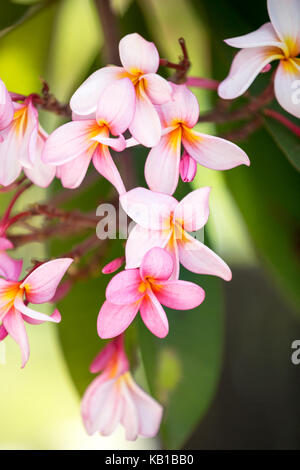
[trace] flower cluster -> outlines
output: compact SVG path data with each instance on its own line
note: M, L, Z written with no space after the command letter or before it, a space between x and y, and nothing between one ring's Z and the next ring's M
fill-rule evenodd
M0 223L0 341L9 335L20 345L23 368L30 357L25 323L38 324L48 321L58 323L61 318L57 309L49 316L31 309L28 305L56 301L67 293L76 276L71 277L57 289L72 262L91 248L96 240L88 240L61 258L37 264L21 281L22 261L14 259L6 252L14 248L7 231L15 222L36 215L70 220L72 232L72 214L44 206L12 216L11 212L17 199L31 183L23 184L26 179L41 187L48 187L55 177L60 179L63 187L73 189L81 186L91 162L99 174L110 182L116 189L121 207L135 224L126 242L125 255L112 261L102 269L103 274L115 273L125 262L125 268L111 279L106 288L106 299L98 314L97 329L100 338L110 340L93 362L90 369L94 373L103 372L89 385L82 402L82 417L88 433L100 432L105 435L111 434L119 422L124 426L127 439L136 439L138 435L149 437L157 435L162 417L162 407L133 381L124 344L126 330L139 312L146 327L157 337L164 338L170 332L165 307L175 310L189 310L198 306L205 300L205 292L199 285L180 279L180 266L196 274L217 276L228 282L231 278L231 270L221 258L197 238L197 234L205 225L209 216L209 186L190 191L180 202L173 195L178 187L180 175L183 182L191 182L195 177L198 164L216 170L227 170L240 165L250 165L249 158L240 147L228 140L198 132L195 127L199 119L199 103L188 87L190 81L174 83L157 74L161 62L155 45L135 33L124 36L119 45L121 66L107 66L95 72L79 87L70 100L72 119L48 136L39 123L38 111L43 101L39 95L24 96L9 92L0 79L0 184L8 190L18 188ZM282 0L267 0L271 20L256 31L241 37L227 40L228 44L242 49L235 57L229 75L218 87L219 95L225 99L232 99L244 93L258 74L273 60L280 60L275 77L275 94L282 107L299 118L299 106L291 102L290 87L293 80L300 78L300 0L288 0L284 6ZM137 144L149 148L144 170L147 188L137 186L130 190L125 185L111 152L121 152ZM77 212L73 217L83 227L90 227L94 220ZM207 88L216 88L214 83L208 83ZM50 232L44 231L42 236L46 239Z

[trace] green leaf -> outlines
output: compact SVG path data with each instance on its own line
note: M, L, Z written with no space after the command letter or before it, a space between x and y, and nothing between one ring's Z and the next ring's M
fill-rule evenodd
M296 170L300 172L300 138L293 134L290 130L280 123L269 117L264 118L266 128L283 154L293 166ZM279 113L284 114L283 110L281 108ZM291 115L287 115L288 119L292 119ZM298 123L294 120L297 125L300 121L298 119Z
M2 8L0 20L0 38L5 36L16 28L20 26L38 13L42 9L49 6L58 0L45 0L26 2L11 2L11 0L2 0L1 5ZM30 3L36 3L36 5L30 5Z
M21 5L12 4L10 0L2 0L1 5L0 28L0 30L2 30L9 27L23 17L26 12L28 8L27 6Z
M0 75L9 90L20 93L29 94L35 92L40 92L41 85L40 78L44 73L47 59L55 15L57 10L57 2L52 3L40 9L34 14L16 28L12 29L5 35L0 38Z
M170 334L165 339L158 339L147 330L144 324L140 321L139 335L142 355L151 392L165 406L165 411L161 431L164 447L170 449L181 448L209 407L215 392L219 377L222 359L223 337L223 315L221 281L215 278L201 276L182 270L182 278L201 285L205 289L206 298L203 304L193 310L183 312L166 309L170 327Z
M300 237L300 176L289 163L274 141L268 134L265 129L261 129L250 137L242 146L250 157L251 165L248 169L240 167L226 173L226 180L242 213L255 244L261 258L280 286L286 297L296 305L299 311L300 293L299 287L300 269L299 255Z

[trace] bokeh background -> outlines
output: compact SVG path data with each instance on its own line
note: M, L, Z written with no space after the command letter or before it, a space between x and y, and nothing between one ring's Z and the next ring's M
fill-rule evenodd
M61 305L63 321L59 326L28 327L32 356L24 371L19 368L20 358L17 346L8 338L5 342L6 363L0 366L0 404L1 410L0 449L78 449L187 448L191 449L300 448L300 367L291 363L291 343L300 337L299 313L300 235L299 185L300 145L298 140L266 119L262 128L241 144L248 153L252 163L250 168L239 168L223 173L200 168L193 186L212 185L211 213L205 236L207 243L231 265L234 279L229 284L203 276L196 279L207 291L206 304L191 312L170 315L171 333L166 341L156 341L140 324L130 331L131 342L140 344L140 366L136 372L137 380L167 406L161 436L155 440L140 439L134 443L125 442L122 428L109 438L87 437L80 420L80 395L92 378L87 369L94 355L101 346L95 330L95 319L103 298L106 279L101 279L98 272L90 282L81 282ZM55 1L1 0L0 8L0 75L10 91L27 94L41 91L40 77L45 77L57 99L67 101L78 85L93 71L103 65L107 43L94 0L59 0ZM234 51L222 43L222 39L252 31L268 20L265 2L260 0L248 2L217 0L210 2L201 0L113 0L111 4L117 19L120 35L136 31L156 43L161 56L176 62L180 53L177 38L185 37L192 64L190 75L223 79L228 71ZM97 180L94 186L76 196L66 207L95 211L100 199L108 194L107 185ZM15 257L23 257L26 268L32 258L42 258L57 253L72 242L61 239L46 247L36 243L17 250ZM61 190L58 183L52 190L30 189L19 203L20 208L37 201L45 201ZM216 100L216 93L195 89L202 113L212 108ZM62 121L49 113L41 112L41 121L48 133ZM230 130L229 124L220 129L211 123L199 125L199 130L214 134ZM266 73L252 89L257 94L271 77ZM132 156L137 167L144 162L145 153L139 149ZM0 194L1 212L4 208L9 196ZM110 251L104 254L103 264L114 256ZM145 183L138 171L139 185Z

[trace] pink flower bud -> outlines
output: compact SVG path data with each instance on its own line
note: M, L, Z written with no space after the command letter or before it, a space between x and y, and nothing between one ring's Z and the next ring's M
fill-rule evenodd
M266 73L270 71L272 67L271 68L271 64L267 64L266 67L265 65L261 71L261 73Z
M125 257L123 256L118 258L117 258L112 261L103 267L102 272L104 274L109 274L113 273L119 269L124 263L125 261Z
M180 175L183 182L192 182L195 177L197 170L197 163L185 150L184 152L180 162Z

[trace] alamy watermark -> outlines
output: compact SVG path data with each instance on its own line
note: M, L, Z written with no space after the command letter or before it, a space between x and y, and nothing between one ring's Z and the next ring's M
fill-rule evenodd
M291 84L292 93L291 98L293 104L298 105L300 104L300 80L294 80Z
M292 364L297 365L299 365L300 363L300 340L294 340L291 346L291 347L293 351L291 355L291 360Z
M141 230L136 230L132 231L136 224L135 222L130 220L120 204L117 209L113 204L107 203L103 203L97 207L96 214L99 218L96 228L97 237L101 240L112 239L127 239L131 232L131 237L136 237L137 240L141 240L141 237L149 237L153 236L152 231L161 232L167 236L173 230L178 241L185 239L185 232L187 232L194 238L204 243L204 229L193 231L190 229L204 226L203 214L198 211L194 211L193 207L186 205L180 210L177 210L176 217L172 215L168 216L162 216L158 207L153 205L136 204L134 208L134 212L140 222Z

